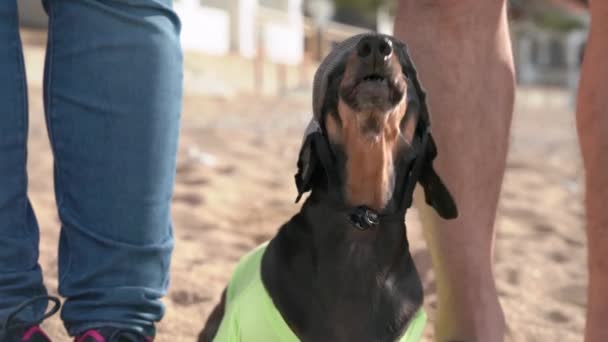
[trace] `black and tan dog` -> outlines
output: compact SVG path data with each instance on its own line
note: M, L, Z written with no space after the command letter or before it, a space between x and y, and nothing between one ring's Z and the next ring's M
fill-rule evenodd
M412 195L416 182L423 187L427 201L444 219L458 216L455 203L433 168L432 162L437 153L430 131L429 116L424 93L404 44L389 36L366 34L350 38L337 46L323 62L316 74L313 95L314 118L300 152L296 182L300 197L304 192L311 191L300 212L283 225L261 254L259 264L251 263L242 267L259 267L248 274L259 274L264 292L295 340L348 342L363 341L398 341L404 334L414 314L420 309L423 299L422 285L409 252L404 216L412 201ZM264 325L266 310L254 303L233 311L225 290L220 303L214 309L198 341L280 341L283 337L254 331L238 331L228 337L215 338L224 325L233 325L231 329L254 330ZM235 315L254 315L246 318L247 323L239 324Z

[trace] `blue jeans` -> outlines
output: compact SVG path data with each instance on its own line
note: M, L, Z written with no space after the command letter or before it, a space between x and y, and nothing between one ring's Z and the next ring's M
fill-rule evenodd
M59 293L66 298L61 316L69 333L74 336L91 327L112 326L137 329L149 334L154 333L154 322L162 319L164 308L160 300L168 288L170 259L173 247L170 205L174 179L182 94L182 57L179 42L180 21L171 8L171 0L46 0L44 4L49 16L49 31L45 70L44 95L47 126L54 156L54 185L61 226L59 250ZM38 260L38 224L27 196L26 147L28 124L26 80L18 27L16 0L0 0L0 140L0 318L22 301L46 293ZM41 305L24 312L22 319L32 320L42 316L45 307Z

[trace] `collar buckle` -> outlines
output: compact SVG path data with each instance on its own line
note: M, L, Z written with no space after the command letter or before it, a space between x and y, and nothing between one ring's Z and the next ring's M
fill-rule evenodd
M354 227L362 231L375 227L379 225L379 215L373 210L368 207L364 206L357 206L349 215L349 220Z

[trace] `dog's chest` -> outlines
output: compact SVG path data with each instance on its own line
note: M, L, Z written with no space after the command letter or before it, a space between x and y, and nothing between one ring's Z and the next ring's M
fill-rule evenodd
M303 341L367 342L372 341L397 341L406 328L411 319L419 309L422 303L422 288L413 264L399 265L403 272L379 272L371 267L365 268L360 265L378 265L382 262L373 256L363 247L349 249L348 258L343 256L338 259L343 261L319 265L318 272L309 287L303 284L299 291L308 301L298 301L300 308L288 307L279 309ZM293 312L307 312L305 318ZM324 260L332 258L325 255Z
M353 236L353 227L336 227L330 224L332 220L326 217L315 226L306 224L302 213L285 225L269 246L263 267L264 283L275 305L288 325L302 341L331 341L340 342L399 341L399 337L405 331L410 320L421 306L423 296L421 283L407 247L404 224L400 224L378 227L375 234L372 230ZM316 235L304 233L316 228Z
M333 282L335 287L333 291L325 291L317 297L318 302L317 310L313 310L309 316L310 321L314 323L310 325L312 337L331 336L326 340L351 342L362 341L396 341L421 305L421 296L409 296L392 284L387 284L379 286L365 286L363 282L365 277L360 275L343 275L343 282ZM381 281L374 279L365 279L369 281ZM314 338L309 341L319 340ZM331 286L328 281L326 285Z

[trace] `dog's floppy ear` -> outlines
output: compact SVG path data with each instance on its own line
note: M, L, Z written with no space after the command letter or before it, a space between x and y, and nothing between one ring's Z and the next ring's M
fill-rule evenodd
M451 194L433 167L433 161L437 154L436 146L433 137L429 131L428 141L425 150L423 168L418 182L423 188L425 195L426 203L434 208L441 217L445 219L452 219L458 217L458 212L456 204Z
M423 147L422 155L423 161L422 169L419 176L418 183L423 187L425 195L426 203L433 207L442 218L447 219L457 218L458 214L457 207L453 198L449 191L439 176L434 169L433 162L437 155L437 150L436 145L430 130L430 117L426 97L426 93L421 85L417 75L417 71L410 57L405 44L397 42L398 48L396 49L403 69L412 86L413 85L418 102L418 121L416 134L427 134L426 143Z
M316 177L322 172L328 181L337 182L337 177L333 165L333 157L324 135L318 122L313 119L306 129L303 143L301 147L297 164L298 170L295 176L296 187L298 191L298 195L296 199L296 203L300 200L303 194L311 190Z
M312 177L318 165L319 161L316 155L313 144L314 138L310 135L306 135L299 153L297 164L297 172L295 176L295 181L298 193L295 203L299 202L303 194L312 189Z

